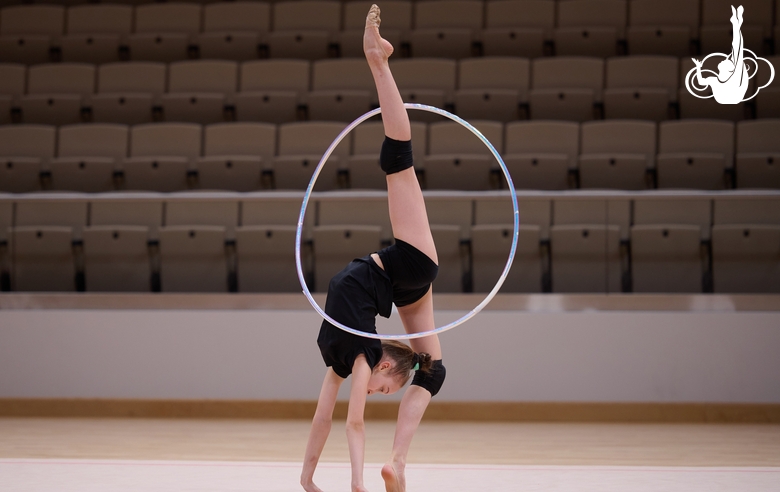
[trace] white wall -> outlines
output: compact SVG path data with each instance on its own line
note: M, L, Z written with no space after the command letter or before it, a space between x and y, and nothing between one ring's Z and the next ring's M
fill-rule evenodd
M448 377L438 399L452 401L535 401L780 403L780 312L580 312L538 313L486 310L468 323L441 335ZM316 400L324 369L315 341L320 321L312 310L48 310L0 310L0 398L29 398L260 399ZM460 316L462 312L437 311L438 325ZM390 324L398 328L397 314Z

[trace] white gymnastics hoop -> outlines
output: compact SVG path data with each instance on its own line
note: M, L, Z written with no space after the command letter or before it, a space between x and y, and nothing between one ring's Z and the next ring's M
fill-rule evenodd
M313 298L305 282L302 266L301 255L301 245L303 224L306 211L316 181L324 165L338 144L357 126L364 121L380 113L382 108L375 109L362 115L347 126L336 138L324 153L312 175L303 199L297 225L295 249L297 274L304 294L312 306L319 314L325 320L344 331L362 337L376 339L412 339L425 337L447 331L469 320L482 310L495 296L509 273L516 251L519 233L519 213L516 192L509 172L501 156L491 143L473 126L459 117L444 110L432 106L410 103L404 103L405 108L426 111L444 116L460 124L477 136L488 148L499 164L504 174L510 190L513 208L513 238L509 255L502 273L494 287L483 300L473 309L459 319L448 324L425 332L401 334L381 334L369 333L354 329L336 321L326 314Z

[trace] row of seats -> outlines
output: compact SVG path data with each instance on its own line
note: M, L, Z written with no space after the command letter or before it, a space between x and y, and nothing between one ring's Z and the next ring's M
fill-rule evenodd
M311 120L351 121L378 104L373 79L364 58L310 61L295 60L262 60L240 64L229 61L201 60L166 64L141 62L113 63L97 66L86 64L45 64L28 67L18 64L0 64L0 123L17 122L67 125L84 121L136 124L157 120L194 122L204 124L230 120L280 123L299 120L302 108ZM464 118L511 121L523 118L586 121L601 117L641 119L660 121L676 117L690 118L745 119L749 104L723 105L712 99L699 99L685 89L685 78L694 65L690 58L639 56L602 59L583 57L563 57L532 60L509 57L473 58L459 61L440 59L407 59L390 62L395 79L405 100L452 109ZM758 118L780 117L780 77L776 77L772 86L762 89L755 98ZM751 95L768 82L771 71L763 63L747 94ZM412 117L428 121L441 117L414 112ZM780 67L780 56L769 61Z
M53 196L21 200L0 198L0 217L9 225L2 246L5 286L18 291L51 290L125 291L290 292L299 291L294 254L295 225L302 197L294 194L259 194L238 196L185 194L164 196L108 195L94 199L82 196ZM612 196L559 195L520 196L519 205L521 218L515 262L503 288L508 292L780 292L780 195L628 195ZM489 291L502 271L512 240L512 211L507 194L426 195L427 206L441 267L434 288L437 292ZM337 194L314 195L307 224L303 260L312 290L324 292L331 277L353 258L375 250L391 241L386 194Z
M0 14L0 59L39 64L49 59L52 39L66 61L109 62L124 56L137 60L173 61L188 58L194 49L197 57L245 60L263 56L320 59L339 53L343 56L359 56L362 51L362 33L370 1L341 2L328 0L296 1L275 2L229 2L203 6L193 3L169 3L137 6L103 4L69 7L42 5L5 7ZM575 1L527 0L444 0L421 2L395 0L382 3L383 33L395 45L407 45L413 56L467 57L481 51L488 55L543 56L546 45L560 55L613 56L627 49L630 54L664 54L682 56L697 52L692 40L700 40L701 53L720 51L731 43L730 0L702 0L680 0L579 0ZM742 32L748 47L758 54L767 54L771 48L774 12L771 0L743 0L746 10Z
M225 123L206 126L166 123L133 126L90 124L56 127L37 125L7 125L0 128L0 191L22 193L44 189L67 191L99 192L117 189L174 192L191 188L248 191L264 188L306 189L315 165L344 127L340 122L307 122L278 125L255 123ZM578 123L549 121L509 123L474 121L475 125L501 155L517 189L557 190L577 187L605 189L687 188L691 189L780 188L780 170L775 162L780 156L780 118L738 123L714 120L685 120L660 123L631 120ZM483 190L506 187L495 158L479 139L455 122L412 123L416 164L424 189ZM387 186L377 160L385 132L381 122L371 121L361 124L334 149L330 164L323 167L315 189L360 188L383 189Z

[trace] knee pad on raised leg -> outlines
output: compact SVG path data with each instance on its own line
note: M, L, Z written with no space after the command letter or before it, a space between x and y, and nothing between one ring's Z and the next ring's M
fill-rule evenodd
M411 141L400 141L385 137L381 148L380 159L380 165L383 171L387 174L391 174L399 172L409 168L413 166L413 157Z
M434 396L438 393L442 386L446 375L446 370L441 360L434 360L431 369L428 373L421 371L416 371L413 380L411 384L419 386L427 390Z

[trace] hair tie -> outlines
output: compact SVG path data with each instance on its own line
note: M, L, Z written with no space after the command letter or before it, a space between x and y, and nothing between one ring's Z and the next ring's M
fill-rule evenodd
M413 366L413 370L415 371L419 370L420 366L419 361L420 356L416 353L414 353L412 359Z

